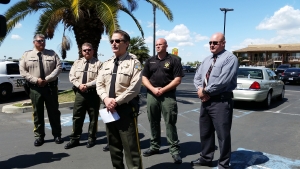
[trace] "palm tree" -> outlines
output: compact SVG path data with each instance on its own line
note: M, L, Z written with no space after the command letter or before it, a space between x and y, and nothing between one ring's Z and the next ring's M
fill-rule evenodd
M79 51L79 55L81 56L80 47L85 42L90 42L94 48L96 52L97 50L103 33L111 35L113 31L120 28L117 17L118 12L122 11L130 15L135 22L141 32L142 36L144 35L141 27L139 23L132 13L131 13L137 6L136 2L132 0L127 0L130 9L125 7L121 0L21 0L6 11L5 15L7 19L7 23L8 33L14 28L16 24L22 20L28 15L39 11L41 12L39 20L36 27L35 33L41 33L45 35L47 39L52 39L55 31L59 23L63 23L68 30L73 30ZM6 37L0 38L0 46L5 38ZM97 58L97 52L93 56Z
M145 47L146 44L143 38L141 37L133 37L132 39L131 37L129 49L128 51L133 54L135 54L140 62L141 63L143 64L144 61L149 58L149 49L146 45Z
M145 0L148 2L152 4L153 8L153 56L155 56L155 48L156 34L155 36L156 28L156 8L160 9L166 16L167 17L169 21L173 21L173 15L171 11L165 4L162 0Z

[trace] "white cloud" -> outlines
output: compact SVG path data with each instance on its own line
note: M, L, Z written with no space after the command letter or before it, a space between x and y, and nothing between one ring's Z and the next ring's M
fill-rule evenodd
M180 42L179 41L178 46L193 46L195 45L191 42Z
M176 25L169 33L169 34L165 36L166 40L168 41L185 42L191 41L193 39L190 36L190 32L188 28L183 24L179 24L181 25Z
M208 43L202 46L206 49L204 50L206 50L210 52L210 47Z
M171 32L163 30L159 30L157 31L156 32L156 36L166 36Z
M15 25L15 28L21 28L22 26L22 24L18 23Z
M22 38L18 35L13 34L11 37L11 39L17 40L21 40Z
M153 28L154 23L152 22L147 22L147 27ZM156 22L156 28L160 27L159 26Z
M300 24L300 11L299 9L295 9L291 6L285 5L287 6L285 6L274 12L274 15L268 18L265 18L256 28L256 29L261 30L265 29L268 30L285 30L299 28Z
M204 40L208 40L209 38L210 37L199 35L201 34L196 34L195 37L195 42L203 41Z
M268 39L257 38L255 39L248 38L244 40L244 41L237 45L231 46L231 51L232 51L244 48L248 46L248 45L269 44L281 44L296 43L300 43L300 39L296 37L292 36L283 36L279 35L272 38Z
M149 36L145 38L145 43L149 43L153 44L153 36Z

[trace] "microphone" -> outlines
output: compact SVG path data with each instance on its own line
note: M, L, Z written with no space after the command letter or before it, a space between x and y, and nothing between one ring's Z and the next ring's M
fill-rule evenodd
M0 3L3 4L7 4L11 1L9 0L0 0Z

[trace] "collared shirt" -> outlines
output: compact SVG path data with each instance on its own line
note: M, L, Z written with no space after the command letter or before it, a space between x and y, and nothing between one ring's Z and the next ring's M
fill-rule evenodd
M163 59L159 59L157 55L150 58L146 61L143 71L142 75L146 77L150 82L152 86L157 87L164 87L168 85L173 80L177 77L183 77L184 75L182 66L179 57L167 53L167 54Z
M96 80L99 73L100 68L102 63L97 59L98 58L93 57L89 60L87 60L83 57L74 62L71 68L69 75L69 79L72 84L78 88L82 84L82 80L85 69L87 62L89 62L89 64L87 72L87 81L86 85L88 88L95 87L96 87Z
M20 74L28 81L33 84L37 84L37 79L40 78L40 73L39 58L37 54L39 52L38 50L34 48L33 50L27 51L24 53L19 63ZM44 49L45 50L41 51L42 55L42 61L45 74L45 79L49 82L55 81L60 73L61 73L62 68L61 66L61 62L57 54L52 50Z
M207 86L205 87L206 89L210 94L212 96L220 94L224 92L230 92L236 88L237 84L237 79L238 61L237 57L233 54L225 50L224 50L218 54L216 61L213 68L212 69ZM206 57L197 70L194 79L194 84L197 90L201 87L203 87L203 83L205 79L206 74L209 68L213 61L213 55L209 55L211 56Z
M125 54L119 57L117 73L115 86L116 102L120 105L124 103L127 103L139 94L141 86L141 65L136 56L127 52ZM112 75L115 63L114 63L116 56L114 56L102 64L101 70L97 78L96 86L97 92L101 99L103 100L108 97Z

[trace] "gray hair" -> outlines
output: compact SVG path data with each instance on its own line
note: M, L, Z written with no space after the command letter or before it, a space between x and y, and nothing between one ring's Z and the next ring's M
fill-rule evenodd
M82 48L84 46L91 47L89 48L93 49L93 47L91 43L84 42L86 43L82 44Z
M33 41L37 39L37 37L39 37L45 39L45 35L41 34L37 34L33 37Z

